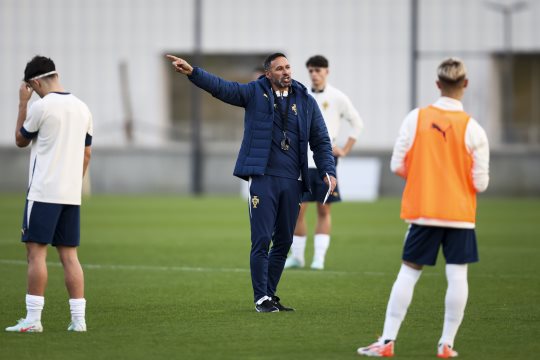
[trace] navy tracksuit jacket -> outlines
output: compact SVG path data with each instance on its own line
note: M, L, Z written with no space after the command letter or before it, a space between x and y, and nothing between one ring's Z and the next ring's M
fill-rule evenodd
M335 165L331 144L323 117L315 100L301 83L293 80L292 84L291 105L288 111L289 120L295 123L297 135L292 143L298 156L297 161L283 158L276 138L281 119L281 114L276 107L284 102L276 100L269 81L262 75L258 80L245 84L227 81L196 66L189 78L195 85L228 104L245 107L244 128L244 135L234 171L234 175L250 182L250 200L251 248L250 265L255 302L264 296L274 296L280 279L288 252L290 248L303 192L310 191L309 184L307 149L308 143L314 154L314 159L322 179L326 173L336 177ZM291 175L291 166L297 166L297 176ZM282 161L286 161L285 172L279 166ZM271 241L273 248L269 251Z

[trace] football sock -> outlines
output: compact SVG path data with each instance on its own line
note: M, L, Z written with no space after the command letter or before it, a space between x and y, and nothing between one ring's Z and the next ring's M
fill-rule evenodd
M412 300L414 288L422 272L423 271L414 269L406 265L402 264L400 271L394 284L391 292L386 312L383 334L381 338L383 340L395 340L397 336L400 326L407 312L407 310Z
M330 235L326 234L315 234L314 239L314 260L316 260L324 262L325 256L330 243Z
M86 301L83 297L79 299L69 299L69 303L70 307L72 321L85 321L85 313Z
M271 297L265 295L265 296L262 297L256 301L256 305L260 305L266 300L271 300Z
M291 246L292 257L297 258L303 265L304 261L304 257L306 242L307 236L298 236L294 235L293 238L293 242Z
M44 296L39 296L27 294L26 297L26 303L27 313L26 320L30 322L41 321L41 316L44 305Z
M468 296L467 265L446 264L446 274L448 285L445 300L445 311L443 331L439 343L444 343L453 347L454 340L463 318Z

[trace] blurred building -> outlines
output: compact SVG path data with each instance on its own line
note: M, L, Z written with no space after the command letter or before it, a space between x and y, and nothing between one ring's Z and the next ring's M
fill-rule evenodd
M403 118L412 107L432 103L438 95L434 82L436 65L447 56L460 56L469 69L470 87L464 101L466 110L486 128L493 149L504 154L521 151L538 163L540 136L540 27L540 0L528 0L526 6L513 14L511 29L504 25L504 16L483 0L273 0L202 0L201 46L202 66L228 79L247 82L266 54L276 51L286 52L293 67L293 76L305 84L309 83L304 64L309 55L322 54L330 59L332 83L349 95L365 121L365 130L356 147L357 155L389 154ZM64 86L88 104L94 115L96 153L111 161L94 168L95 190L115 191L115 177L122 183L122 173L103 178L99 173L115 169L114 160L125 164L130 155L141 153L148 167L159 166L147 178L161 179L159 164L179 177L180 187L171 189L163 179L157 189L187 191L190 180L189 151L192 88L186 79L173 72L163 55L171 53L193 58L195 47L195 0L0 0L0 46L2 79L0 89L0 158L11 158L14 127L17 114L18 88L26 62L35 54L47 55L55 60ZM230 191L232 166L242 133L244 111L220 103L203 94L201 132L205 158L205 185L217 191ZM513 55L511 66L512 91L507 92L507 56L510 50ZM125 129L128 119L134 125L131 145ZM208 175L217 169L224 178L223 183ZM504 5L513 4L515 0L489 0ZM510 113L506 107L508 94L512 96ZM131 177L142 176L127 169ZM171 169L172 164L183 164L178 169ZM510 44L505 36L511 30ZM133 165L141 164L140 159L135 159Z

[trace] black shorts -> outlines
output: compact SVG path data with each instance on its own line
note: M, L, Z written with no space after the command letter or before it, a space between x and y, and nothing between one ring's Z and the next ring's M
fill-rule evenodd
M426 226L411 224L406 235L404 246L402 259L409 262L420 265L435 265L441 244L447 264L464 264L478 262L478 255L476 235L474 229L464 229L444 227Z
M322 204L328 190L328 186L319 175L318 169L310 168L308 170L311 192L305 192L303 196L302 202L317 202ZM340 202L341 199L338 186L337 185L333 192L329 196L326 203Z
M22 229L22 242L32 242L44 244L50 244L53 246L79 246L80 240L80 206L40 202L27 200L25 208Z

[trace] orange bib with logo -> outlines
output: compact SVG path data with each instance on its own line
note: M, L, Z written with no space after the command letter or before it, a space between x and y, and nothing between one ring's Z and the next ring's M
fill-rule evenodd
M416 134L413 145L405 157L405 163L407 171L407 179L402 199L401 218L410 220L424 218L452 221L475 222L476 208L476 193L472 180L472 170L473 160L466 147L465 140L465 133L470 116L462 111L447 111L430 106L419 110Z

